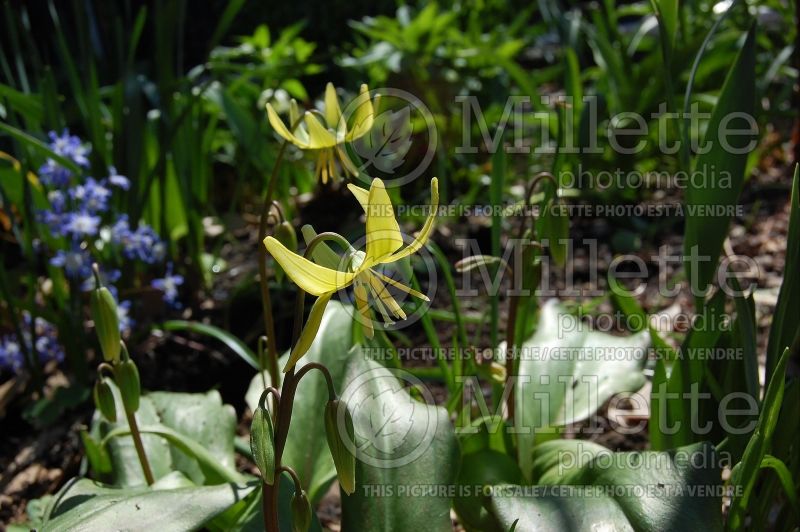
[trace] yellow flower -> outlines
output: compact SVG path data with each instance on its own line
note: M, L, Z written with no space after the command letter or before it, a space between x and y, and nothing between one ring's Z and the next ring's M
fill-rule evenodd
M296 101L291 99L288 128L270 104L266 105L269 122L278 134L287 141L304 150L318 151L315 173L315 177L325 183L330 179L339 178L335 166L337 159L347 175L358 176L358 172L344 149L344 142L352 142L366 134L373 126L375 113L379 102L379 95L371 101L367 85L361 85L360 93L348 107L353 110L350 122L342 113L334 86L329 82L326 87L324 102L324 112L316 111L306 111L301 119Z
M289 250L273 237L266 237L264 244L269 252L292 280L304 291L318 297L311 310L309 318L283 372L290 370L307 351L316 335L325 307L336 291L353 285L357 311L365 318L367 326L366 334L371 337L373 333L368 312L368 294L372 296L379 311L387 323L393 323L390 315L402 320L407 316L389 291L388 284L413 296L428 301L426 296L376 271L373 267L394 262L415 253L422 248L432 232L438 204L438 181L435 177L431 182L431 210L425 223L413 241L403 248L403 240L391 201L381 180L373 179L369 191L351 185L347 185L366 213L366 248L364 252L351 249L344 261L323 243L312 251L313 257L318 263L313 262ZM305 235L313 239L314 233L306 227Z

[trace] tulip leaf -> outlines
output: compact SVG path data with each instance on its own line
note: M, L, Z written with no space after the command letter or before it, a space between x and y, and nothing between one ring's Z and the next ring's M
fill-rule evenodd
M106 530L128 530L133 526L138 530L149 530L173 531L198 529L252 492L255 485L242 486L233 484L222 484L214 486L186 486L187 481L177 482L174 476L170 476L166 485L153 487L121 488L103 485L87 479L80 479L67 485L58 495L48 518L39 530L43 532L68 530L77 531Z
M595 413L609 398L620 393L637 391L646 383L642 373L650 340L647 330L628 337L623 337L592 331L552 299L543 306L536 333L522 344L518 353L519 363L517 386L515 394L515 423L517 427L520 467L527 476L531 471L531 454L536 433L537 444L555 433L555 428L585 420Z
M529 531L562 530L623 530L627 531L698 530L717 531L723 529L719 509L721 502L720 458L713 446L705 442L667 452L636 452L614 453L599 450L590 442L557 440L550 442L548 449L536 451L551 456L538 458L551 463L551 470L542 472L541 479L550 479L534 487L507 485L494 488L488 506L501 528L506 531L517 521L517 529ZM589 444L585 451L580 446Z
M242 477L235 472L234 455L234 441L236 425L236 416L232 406L223 404L218 392L212 391L205 394L158 392L143 395L136 416L147 456L156 480L175 470L182 472L196 484L236 481L241 481ZM116 486L131 486L142 485L145 481L125 416L120 414L116 423L111 423L96 416L90 435L97 440L106 440L106 448L113 464L113 481ZM111 385L117 404L117 412L123 412L117 386Z
M403 370L391 370L368 358L357 348L353 348L342 398L352 412L357 452L355 493L342 496L342 530L371 530L404 531L408 530L447 531L452 529L450 517L450 496L440 491L418 491L426 487L449 486L455 482L459 464L458 443L446 410L426 402L416 401L404 388L410 384L418 384Z

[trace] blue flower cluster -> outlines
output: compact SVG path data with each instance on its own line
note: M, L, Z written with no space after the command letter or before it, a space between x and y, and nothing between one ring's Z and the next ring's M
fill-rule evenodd
M162 291L164 295L163 297L165 302L166 303L173 308L179 309L181 306L179 299L178 287L184 283L184 277L178 274L173 274L173 265L169 264L164 278L160 278L152 280L151 285L152 288Z
M52 130L49 134L50 141L49 145L52 150L57 154L72 161L78 166L82 168L89 168L89 162L88 157L90 150L81 141L77 136L71 136L66 128L60 136ZM50 187L62 188L68 186L72 176L72 173L52 159L48 159L44 165L39 169L39 177L44 184Z
M118 256L150 265L164 264L168 248L153 228L144 223L132 224L127 215L118 215L112 211L114 191L127 191L130 187L130 181L112 166L108 170L108 177L98 179L75 173L49 158L39 170L40 181L47 186L50 208L38 213L39 221L47 226L53 235L64 238L63 248L56 250L50 260L52 265L62 269L67 277L77 282L84 292L96 288L92 273L92 263L101 262L95 255L101 250L110 250ZM49 147L57 154L71 161L80 169L88 171L90 147L65 129L60 135L55 132L49 132ZM183 282L181 275L173 275L171 264L164 278L154 280L152 286L163 292L165 304L179 309L178 288ZM135 324L130 315L131 301L119 301L120 330L126 334ZM114 285L121 277L120 270L104 268L101 272L101 280L112 292L118 300Z
M166 256L166 246L153 229L145 224L141 224L135 230L131 230L127 215L121 215L111 228L110 235L111 242L121 247L124 256L129 259L138 260L148 264L162 263Z
M64 350L58 341L56 328L50 323L42 318L35 318L33 330L35 338L33 342L31 331L32 317L26 310L23 314L22 334L24 343L21 343L16 334L9 334L0 338L0 370L7 370L16 373L24 366L24 352L32 353L34 349L42 365L52 360L61 363L64 358Z

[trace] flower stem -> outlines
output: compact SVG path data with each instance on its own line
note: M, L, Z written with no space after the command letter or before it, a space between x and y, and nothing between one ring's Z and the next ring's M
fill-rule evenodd
M267 255L265 249L258 253L259 275L262 299L262 306L265 324L268 352L268 370L273 386L280 387L280 375L278 365L278 353L275 332L275 326L269 289L269 280L267 270ZM259 240L266 238L269 215L272 205L273 197L277 179L277 175L288 143L284 141L279 150L270 177L267 191L265 195L259 225Z
M142 467L145 478L148 485L152 485L154 482L154 478L147 458L134 412L129 412L127 408L125 409L127 419L138 457Z

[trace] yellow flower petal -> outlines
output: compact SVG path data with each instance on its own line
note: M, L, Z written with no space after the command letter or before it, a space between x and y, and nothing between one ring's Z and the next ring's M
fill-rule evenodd
M361 84L360 93L356 98L351 105L355 107L349 130L346 136L346 141L351 142L361 137L365 134L372 128L374 121L375 109L373 103L370 99L369 90L366 84ZM378 103L378 97L376 96L375 102Z
M362 207L365 213L367 212L369 199L369 191L365 189L359 187L353 184L348 184L347 187L356 198Z
M304 116L305 123L307 127L309 136L309 149L316 149L331 148L337 144L336 138L329 130L325 128L316 116L312 113L307 111Z
M358 169L356 168L346 151L342 146L338 146L335 149L338 155L340 161L345 173L357 177L359 174Z
M291 353L288 361L283 370L284 373L292 369L302 356L305 355L311 346L318 332L325 309L333 294L332 292L319 296L312 307L307 321L294 348Z
M309 147L307 143L304 142L292 133L289 130L273 108L271 104L267 103L266 108L269 122L277 134L289 142L298 146L299 147L304 149Z
M392 203L382 181L376 178L372 182L369 193L368 206L366 212L366 257L360 269L364 269L372 265L380 262L403 246L403 241L399 226L394 214Z
M301 116L300 114L298 105L296 100L293 98L290 102L290 107L289 118L290 120L289 127L295 127L299 125Z
M437 213L439 201L438 184L438 179L434 177L431 182L431 202L429 215L423 227L418 233L413 242L403 249L387 258L384 262L393 262L417 252L424 246L433 230L435 220Z
M325 116L328 127L333 129L338 128L341 116L341 112L336 91L332 83L329 82L326 87L325 95L324 99L325 103Z
M349 285L353 280L355 273L342 272L324 267L314 263L299 255L290 251L278 241L272 237L267 237L263 242L269 252L280 265L288 276L302 289L308 293L317 296L336 291Z

